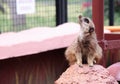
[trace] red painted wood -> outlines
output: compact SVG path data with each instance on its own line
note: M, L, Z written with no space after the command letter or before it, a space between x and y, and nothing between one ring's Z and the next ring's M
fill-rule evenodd
M105 39L108 40L120 40L120 34L117 34L113 33L115 34L111 33L109 34L105 34Z
M104 0L92 0L92 16L94 24L95 24L97 37L99 41L100 46L103 48L103 51L105 46L104 43L105 45L104 40L104 33L103 29L104 25L103 18L104 20L104 15L103 11L104 5L103 4ZM106 66L105 59L106 61L106 57L104 55L102 61L101 59L101 64L104 66ZM103 56L105 53L106 52L103 52Z
M106 49L120 49L120 40L110 40L108 41L107 42L106 48L107 47Z
M96 31L97 35L99 41L102 41L104 38L104 34L103 29L104 21L103 23L104 15L103 11L104 5L103 4L104 0L92 0L92 17L96 27Z
M54 81L57 80L62 73L63 72L65 71L68 66L67 65L67 61L65 59L64 54L65 48L61 49L57 49L49 51L36 54L27 55L27 56L25 55L24 57L20 57L9 59L5 59L0 61L0 84L54 84Z
M110 33L104 34L103 29L104 29L103 24L104 26L104 13L103 11L104 7L103 2L104 4L104 0L92 0L92 13L93 13L92 15L94 23L95 23L97 36L99 41L99 43L103 49L103 54L104 54L102 62L102 65L106 66L108 63L107 61L109 61L113 63L118 62L116 61L120 60L120 58L117 57L119 56L115 54L118 53L118 49L120 49L120 34L116 34ZM110 49L112 50L109 50ZM111 51L113 52L110 52Z

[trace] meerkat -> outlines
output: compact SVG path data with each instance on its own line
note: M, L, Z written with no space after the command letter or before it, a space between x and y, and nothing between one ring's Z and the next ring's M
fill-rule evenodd
M79 22L81 30L79 35L78 36L68 48L66 49L65 54L66 59L69 61L69 65L71 65L75 63L76 63L80 66L82 67L83 65L83 63L87 63L91 68L94 64L94 63L99 62L99 61L102 57L102 49L99 45L97 39L95 31L95 26L93 22L90 18L86 17L84 17L80 15L78 19L79 19Z

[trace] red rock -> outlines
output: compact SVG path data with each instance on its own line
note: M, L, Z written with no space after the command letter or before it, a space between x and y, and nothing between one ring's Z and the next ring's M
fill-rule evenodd
M115 77L116 80L120 81L120 62L116 62L118 63L113 64L107 68L111 75Z
M70 66L60 77L59 79L55 81L55 84L118 84L118 83L115 79L115 78L111 76L108 70L100 65L95 65L92 67L87 66L89 65L83 65L83 67L79 67L77 64L73 64L75 65Z

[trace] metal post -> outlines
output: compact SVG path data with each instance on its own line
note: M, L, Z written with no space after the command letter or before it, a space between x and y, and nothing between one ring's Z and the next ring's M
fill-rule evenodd
M61 23L67 22L67 0L56 0L56 25L63 24Z
M114 25L114 0L109 0L109 25L112 26Z

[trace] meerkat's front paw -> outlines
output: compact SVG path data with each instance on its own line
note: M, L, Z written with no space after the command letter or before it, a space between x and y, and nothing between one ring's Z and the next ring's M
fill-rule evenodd
M96 64L97 63L96 60L92 61Z
M94 63L93 65L94 59L95 58L91 58L90 55L87 60L89 67L93 67Z
M93 64L90 64L89 67L93 67Z
M88 63L89 67L93 67L94 63L93 65L93 62L90 62Z
M81 62L77 61L77 64L80 66L78 67L83 67L83 66Z

